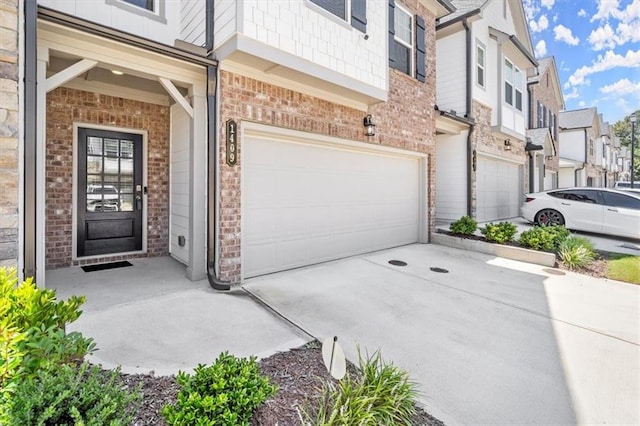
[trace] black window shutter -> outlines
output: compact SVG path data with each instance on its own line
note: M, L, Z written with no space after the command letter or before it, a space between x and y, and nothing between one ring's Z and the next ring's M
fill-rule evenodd
M416 25L416 79L422 82L426 82L426 57L425 34L425 22L423 18L416 15L415 19Z
M355 28L365 33L366 33L366 26L367 22L366 15L366 0L351 0L351 25Z
M395 62L395 42L394 38L395 34L394 15L395 11L395 0L389 0L389 13L388 17L389 23L388 21L389 27L389 47L388 45L389 63L391 67Z

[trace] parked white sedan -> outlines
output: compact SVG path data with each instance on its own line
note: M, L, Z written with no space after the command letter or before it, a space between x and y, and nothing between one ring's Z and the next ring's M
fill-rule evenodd
M564 225L570 229L640 239L640 194L602 188L581 188L564 188L535 193L525 194L525 200L521 209L521 214L524 219L539 225Z

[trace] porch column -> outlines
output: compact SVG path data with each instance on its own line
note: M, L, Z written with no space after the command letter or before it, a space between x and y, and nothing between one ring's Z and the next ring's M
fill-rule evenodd
M37 122L36 135L36 147L35 160L36 164L35 199L35 266L36 282L39 287L43 288L46 286L45 279L45 274L46 256L45 252L46 242L46 228L45 224L46 208L46 72L49 59L49 49L45 47L38 47L37 52L37 86L36 93L37 101L36 118Z
M191 122L190 159L189 194L189 215L191 219L189 226L189 264L187 270L187 277L193 281L201 280L206 278L206 232L207 228L206 217L206 182L207 170L206 165L207 152L206 145L207 137L206 84L195 84L190 90L190 95L192 99L193 115Z

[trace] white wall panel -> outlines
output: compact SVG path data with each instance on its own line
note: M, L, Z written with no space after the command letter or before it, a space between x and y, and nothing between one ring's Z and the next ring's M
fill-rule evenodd
M454 110L460 115L467 113L465 100L466 94L466 71L464 66L465 62L465 38L464 33L456 33L449 36L437 40L436 51L436 71L437 75L436 84L437 89L436 98L436 103L441 110L447 111Z
M206 2L199 0L181 0L181 5L180 38L184 41L200 46L205 46L206 26L205 20L206 16Z
M436 135L436 218L440 220L456 220L467 213L466 204L466 199L467 189L466 185L467 179L467 171L466 132L459 135Z
M189 159L189 147L191 134L190 125L190 118L181 106L174 104L171 108L171 130L170 153L170 255L183 263L188 264L189 260L188 246L189 230ZM178 236L185 236L185 246L178 246Z

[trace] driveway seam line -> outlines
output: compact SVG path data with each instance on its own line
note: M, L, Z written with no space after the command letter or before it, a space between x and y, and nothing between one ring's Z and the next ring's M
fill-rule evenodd
M640 346L639 343L634 342L593 329L551 316L545 315L539 312L535 311L519 306L507 303L473 292L448 285L437 281L433 281L415 274L389 267L385 265L374 262L371 259L361 258L365 261L382 268L400 273L424 281L474 296L496 303L539 316L545 318L562 323L607 337L637 346Z

